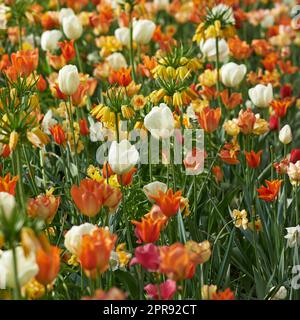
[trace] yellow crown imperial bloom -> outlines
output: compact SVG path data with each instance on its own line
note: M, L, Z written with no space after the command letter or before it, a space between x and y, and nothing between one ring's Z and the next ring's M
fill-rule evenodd
M11 132L9 139L9 147L11 151L15 150L16 147L19 139L19 135L16 131L12 131L14 132Z
M176 107L181 107L183 104L182 94L179 92L175 92L173 96L173 105Z
M134 117L135 113L135 112L131 107L124 105L122 106L121 107L122 116L126 119L132 119Z
M190 77L191 76L191 72L190 71L186 66L181 66L176 69L176 76L181 80L183 80Z
M35 147L39 147L43 146L47 144L51 141L48 135L43 132L40 128L35 128L30 131L27 132L27 138Z
M189 70L196 71L200 69L203 65L200 59L196 58L193 58L188 61L187 65L186 65Z
M210 25L205 31L205 36L206 40L208 38L217 38L215 37L219 36L216 29L214 25Z
M205 25L206 24L202 23L200 24L199 24L196 30L195 35L194 35L192 40L195 42L199 43L202 39L205 39L205 34L204 36L205 29Z
M120 183L119 185L118 179L116 174L112 175L109 177L109 185L111 185L113 187L120 188Z
M176 70L172 67L170 66L169 65L166 69L166 71L168 78L172 79L176 79L175 78L177 74Z

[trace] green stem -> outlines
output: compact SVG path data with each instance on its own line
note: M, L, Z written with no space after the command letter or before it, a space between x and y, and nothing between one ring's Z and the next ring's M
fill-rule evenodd
M80 54L78 47L77 42L75 42L74 45L76 53L77 64L78 64L79 69L80 73L83 73L83 68L81 59Z
M20 300L21 296L20 285L18 277L17 257L16 253L16 249L13 243L11 245L13 256L13 262L14 278L15 282L14 295L14 299L16 300Z

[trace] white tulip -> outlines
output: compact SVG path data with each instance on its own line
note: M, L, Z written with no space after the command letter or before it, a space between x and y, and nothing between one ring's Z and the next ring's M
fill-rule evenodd
M124 46L129 46L130 42L130 32L129 28L125 27L121 27L121 28L116 29L114 33L117 40Z
M150 20L142 20L134 21L133 26L133 40L139 44L147 44L150 42L155 30L156 26L154 22Z
M64 18L62 24L63 22L63 30L68 39L72 40L76 40L81 37L81 36L83 32L83 28L80 21L77 16L73 15L71 15L69 16Z
M292 140L293 138L291 128L287 123L280 131L279 134L279 138L280 142L284 144L289 144Z
M266 86L261 84L257 84L254 88L249 89L248 93L250 98L254 105L260 108L267 108L272 101L273 99L273 89L271 83Z
M56 121L53 117L53 113L52 110L48 110L44 116L41 125L42 129L46 134L50 134L50 132L49 128L50 128L57 124L57 119Z
M120 142L113 141L111 146L109 150L108 159L108 161L112 169L115 173L120 175L129 171L136 165L139 160L139 154L135 146L130 144L131 143L127 140L125 139Z
M157 196L159 193L159 191L161 191L165 193L167 190L167 185L164 183L158 181L154 181L154 182L148 184L143 187L143 191L147 197L149 201L154 202L149 196L153 195Z
M287 232L287 235L284 237L285 239L286 237L288 246L292 248L292 247L299 246L300 244L300 227L298 224L296 227L292 227L286 228Z
M5 219L9 221L12 215L16 205L16 201L14 196L9 193L5 192L0 192L0 214L4 214Z
M18 280L21 287L27 283L38 273L39 269L37 264L36 259L34 254L30 254L27 256L25 256L24 251L22 247L18 247L16 249L17 270ZM4 271L6 275L2 278L6 280L6 286L10 288L16 288L14 271L13 254L12 250L6 250L8 251L3 251L0 257L0 270Z
M157 139L161 138L164 139L168 138L173 134L175 126L175 123L174 118L172 112L166 104L162 103L159 106L153 107L151 111L145 116L144 120L144 124L146 128L150 131L151 135Z
M232 88L236 87L241 83L247 72L247 67L243 64L239 65L235 63L231 62L222 66L220 72L220 79L225 86Z
M58 42L62 36L62 32L58 30L53 30L49 31L44 31L41 37L41 46L42 50L47 51L53 51L57 49L58 49Z
M80 80L77 67L73 65L67 65L60 69L58 78L59 88L61 92L67 95L71 95L75 93L80 83Z
M153 2L156 9L159 10L167 10L169 6L169 0L154 0Z
M107 60L111 68L115 69L113 70L118 70L122 68L127 68L127 63L125 58L122 53L117 52L113 53L106 58L106 62Z
M216 61L217 59L216 39L214 38L210 38L205 41L202 40L200 43L200 48L204 56L205 57L210 61ZM222 63L223 62L227 61L229 56L229 48L227 43L224 39L220 39L218 42L219 59Z
M93 232L97 227L94 225L90 223L85 223L78 226L72 226L72 227L65 235L64 245L69 252L75 255L78 255L81 246L82 240L83 235L91 235Z
M75 15L74 11L70 8L62 8L59 13L59 21L61 25L62 23L64 18L71 16L75 16Z

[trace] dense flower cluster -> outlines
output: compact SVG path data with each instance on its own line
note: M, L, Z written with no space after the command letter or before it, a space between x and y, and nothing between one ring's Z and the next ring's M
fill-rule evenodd
M297 1L180 0L2 0L0 6L0 296L17 299L82 299L86 300L137 299L193 299L216 300L251 299L300 299L300 293L293 286L293 267L299 265L300 225L300 144L300 116L299 65L300 35L296 17L291 16Z

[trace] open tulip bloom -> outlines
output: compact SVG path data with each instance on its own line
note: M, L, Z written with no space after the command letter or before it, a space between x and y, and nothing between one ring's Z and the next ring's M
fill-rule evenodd
M275 1L121 0L63 1L5 0L0 5L0 242L0 299L49 300L182 300L300 300L299 280L300 266L300 144L299 53L300 39L296 1Z

